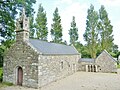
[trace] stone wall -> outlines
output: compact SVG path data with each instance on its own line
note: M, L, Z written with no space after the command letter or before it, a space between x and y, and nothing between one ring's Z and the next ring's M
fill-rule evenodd
M98 72L107 72L105 73L117 72L117 69L115 60L113 60L113 58L105 52L103 52L103 53L99 55L95 62L98 66Z
M39 58L39 64L38 68L39 74L38 72L39 81L38 79L39 84L39 88L52 82L67 76L76 72L78 67L78 65L79 55L40 55Z
M27 43L20 41L22 42L17 42L8 50L4 59L4 65L3 70L4 68L3 77L3 81L6 82L10 82L14 84L17 84L17 68L20 67L23 69L23 84L22 84L23 86L34 87L38 87L38 53L33 50L28 44L27 46Z

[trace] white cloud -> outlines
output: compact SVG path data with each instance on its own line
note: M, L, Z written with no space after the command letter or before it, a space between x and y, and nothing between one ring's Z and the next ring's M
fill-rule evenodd
M72 16L75 16L77 26L79 31L78 30L79 35L79 39L81 40L78 40L84 42L83 39L83 34L86 26L86 22L87 10L88 6L86 4L82 4L82 6L79 2L75 2L73 3L67 7L62 11L61 11L60 15L61 15L62 24L63 28L63 39L70 41L69 40L68 30L70 29L70 24L72 20Z
M120 0L98 0L100 4L107 6L111 6L109 7L114 6L120 6Z

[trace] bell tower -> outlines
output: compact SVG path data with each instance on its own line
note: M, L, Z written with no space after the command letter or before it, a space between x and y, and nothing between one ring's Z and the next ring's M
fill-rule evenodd
M22 14L20 16L16 21L16 41L25 41L29 40L29 19L25 14L25 9L23 8Z

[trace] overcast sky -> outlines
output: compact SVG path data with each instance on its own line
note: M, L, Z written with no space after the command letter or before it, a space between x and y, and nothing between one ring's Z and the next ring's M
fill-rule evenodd
M111 21L111 23L113 26L114 43L118 45L119 47L119 51L120 49L120 28L119 30L120 22L120 0L37 0L36 5L34 5L35 11L37 14L38 7L40 3L41 3L45 10L47 14L48 28L50 32L53 17L53 13L54 13L56 7L58 7L60 16L62 21L61 21L63 29L63 40L67 40L67 42L69 42L69 38L68 31L70 28L70 24L72 20L72 16L75 16L76 20L76 22L79 32L78 31L79 35L79 41L84 44L85 44L83 37L84 31L85 33L86 23L87 11L90 6L90 4L93 4L95 8L95 10L97 10L98 11L101 5L104 5L107 12L108 12L108 16ZM48 39L51 40L51 36L49 34Z

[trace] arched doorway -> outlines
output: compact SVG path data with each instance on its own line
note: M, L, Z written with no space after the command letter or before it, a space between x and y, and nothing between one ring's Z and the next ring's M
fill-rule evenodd
M22 85L23 79L23 71L21 67L18 67L17 70L17 85Z

